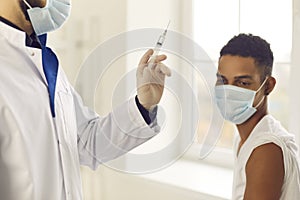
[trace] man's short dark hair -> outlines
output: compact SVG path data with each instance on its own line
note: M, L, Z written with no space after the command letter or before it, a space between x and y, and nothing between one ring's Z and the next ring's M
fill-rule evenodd
M263 39L258 36L255 36L251 34L240 34L236 36L235 36L221 49L220 53L220 57L224 55L228 55L246 57L250 57L254 58L256 66L257 65L260 69L261 67L262 77L261 75L262 81L264 80L266 76L270 76L272 73L273 60L274 60L273 56L273 52L271 50L270 45L267 41Z

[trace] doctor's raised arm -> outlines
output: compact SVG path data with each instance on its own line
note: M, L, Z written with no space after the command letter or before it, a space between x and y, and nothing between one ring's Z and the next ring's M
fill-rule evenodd
M160 128L156 121L157 106L163 94L165 77L171 75L170 69L162 63L166 58L165 54L152 58L153 50L148 50L140 60L137 69L137 95L117 107L105 117L99 115L84 105L81 98L69 82L54 51L47 46L47 33L55 30L62 26L70 14L71 6L71 0L0 0L0 92L0 180L0 193L1 199L10 200L52 200L83 199L81 186L80 165L86 165L93 169L103 163L118 157L150 139L159 133ZM149 62L154 67L149 67Z

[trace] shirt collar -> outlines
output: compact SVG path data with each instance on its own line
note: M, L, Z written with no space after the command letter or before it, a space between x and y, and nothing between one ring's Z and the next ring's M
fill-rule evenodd
M17 26L8 20L0 16L0 21L1 21L7 25L8 25L18 30L22 31L22 29L21 29Z
M272 127L273 129L272 125L274 121L273 117L269 114L268 114L264 116L256 125L252 131L250 135L262 134L260 133L264 132L272 132Z
M35 33L31 34L30 36L26 35L26 46L36 48L40 48L41 50L41 43L39 39Z
M24 44L29 47L38 48L42 49L41 48L41 44L39 40L39 39L35 33L32 33L30 36L26 34L23 30L8 20L0 16L0 22L2 22L6 25L10 27L8 28L12 31L10 33L6 32L6 34L4 33L7 38L13 38L15 39L18 38L22 39L16 41L21 42ZM25 33L25 37L24 39L24 35ZM11 41L15 41L17 40L13 40ZM0 32L5 32L3 31L2 31ZM21 36L22 33L22 38ZM25 40L25 44L24 42Z

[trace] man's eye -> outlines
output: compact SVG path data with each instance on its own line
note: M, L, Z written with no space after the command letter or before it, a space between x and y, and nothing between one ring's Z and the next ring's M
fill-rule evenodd
M242 81L238 81L238 84L241 86L249 86L251 84L248 82Z
M225 80L224 79L220 77L221 78L217 78L217 84L220 85L225 84Z

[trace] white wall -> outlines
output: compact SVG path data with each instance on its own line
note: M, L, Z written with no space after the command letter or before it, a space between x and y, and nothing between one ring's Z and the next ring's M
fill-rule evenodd
M300 144L300 126L299 122L300 114L300 103L299 105L300 99L300 95L299 91L297 87L299 85L300 63L300 59L299 55L300 49L300 36L299 38L300 32L300 0L294 0L293 3L293 36L292 57L291 75L290 84L290 90L289 92L291 96L290 105L291 110L290 111L290 125L289 130L294 133L295 133L298 144Z
M95 47L113 36L122 32L126 31L126 1L110 0L111 1L103 0L91 0L87 1L81 0L72 0L72 10L71 15L66 24L60 29L50 34L50 44L58 52L61 63L71 82L74 83L79 67L87 56Z
M192 178L187 174L190 172L186 172L186 174L179 174L172 172L171 173L173 177L165 177L168 179L173 179L173 183L166 183L163 181L163 177L157 179L149 178L149 176L130 175L109 170L104 169L104 176L108 181L105 185L105 191L108 191L104 194L103 199L108 200L118 200L122 199L127 200L180 200L224 200L228 198L224 198L218 197L218 194L213 194L211 195L200 192L201 190L203 191L206 186L201 188L183 187L179 185L181 184L176 185L176 180L178 181L176 177L181 177ZM218 178L214 178L210 177L211 181L207 180L203 174L196 185L201 187L201 183L206 183L207 181L208 185L213 181L217 181ZM230 191L230 186L224 185L221 180L215 183L218 187L222 186ZM194 176L198 177L197 174L198 169L195 170ZM193 181L185 181L191 183L189 184L193 185Z

